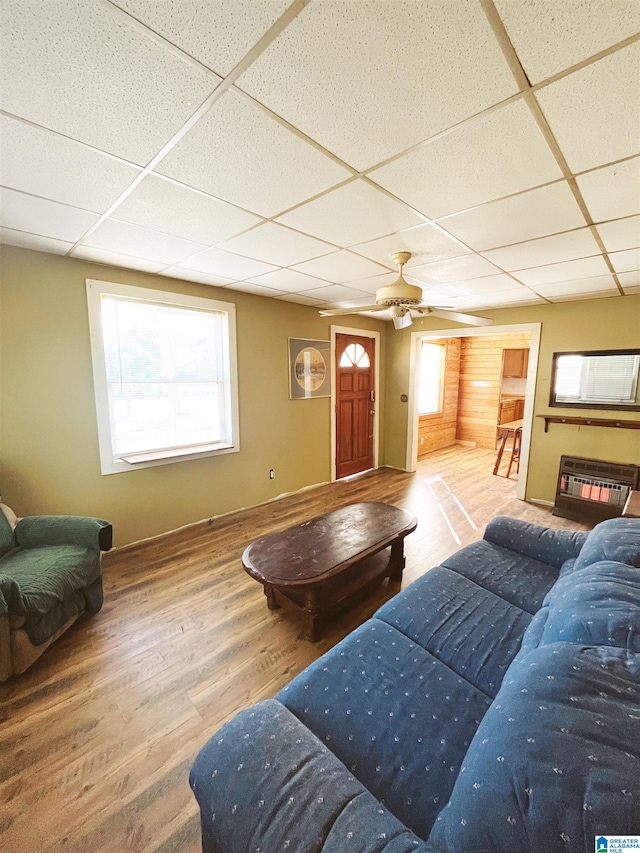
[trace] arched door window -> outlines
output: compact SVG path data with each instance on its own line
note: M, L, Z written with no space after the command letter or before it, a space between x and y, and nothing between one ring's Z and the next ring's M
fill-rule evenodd
M339 365L341 367L348 368L352 367L365 368L370 368L370 361L369 356L361 344L352 343L347 346L342 354Z

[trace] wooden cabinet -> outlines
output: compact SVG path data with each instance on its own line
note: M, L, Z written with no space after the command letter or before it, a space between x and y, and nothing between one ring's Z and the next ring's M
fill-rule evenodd
M528 365L529 352L529 348L516 348L512 349L503 349L503 367L502 374L503 378L526 378Z
M517 398L515 401L515 413L514 418L515 420L522 419L524 415L525 398Z
M516 400L514 399L500 401L500 406L499 419L498 423L501 424L510 422L516 419Z

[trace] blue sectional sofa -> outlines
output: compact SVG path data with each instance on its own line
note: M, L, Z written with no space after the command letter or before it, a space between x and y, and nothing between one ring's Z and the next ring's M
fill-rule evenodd
M278 696L239 713L200 750L189 778L200 807L203 853L541 853L593 853L595 836L640 834L640 520L618 518L601 523L590 533L558 531L499 517L488 525L483 539L457 552L388 602L372 618L293 680Z

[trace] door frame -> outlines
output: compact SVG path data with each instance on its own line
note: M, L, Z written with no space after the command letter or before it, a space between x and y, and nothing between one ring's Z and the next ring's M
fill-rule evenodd
M337 450L336 427L336 417L337 395L335 362L336 358L336 334L342 334L355 335L374 339L375 354L374 363L374 399L373 403L374 413L373 446L373 468L377 469L379 465L379 442L380 420L379 416L380 392L380 344L381 336L380 332L366 329L342 326L330 325L331 343L331 482L336 482L336 456Z
M417 392L419 353L420 341L427 339L438 339L527 332L531 332L523 423L520 468L520 475L517 482L516 497L521 500L525 499L532 428L541 330L540 322L492 326L429 330L411 332L409 376L406 470L412 472L417 469L418 447L418 397Z

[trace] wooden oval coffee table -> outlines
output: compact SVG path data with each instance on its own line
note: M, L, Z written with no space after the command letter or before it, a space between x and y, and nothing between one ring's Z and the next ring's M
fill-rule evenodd
M409 512L380 502L366 502L347 506L280 532L266 535L249 545L243 553L242 562L247 573L263 585L269 608L290 607L303 614L306 638L313 642L319 639L317 621L319 617L343 608L363 595L368 589L388 577L392 581L401 581L405 560L403 550L404 538L416 528L418 522Z

